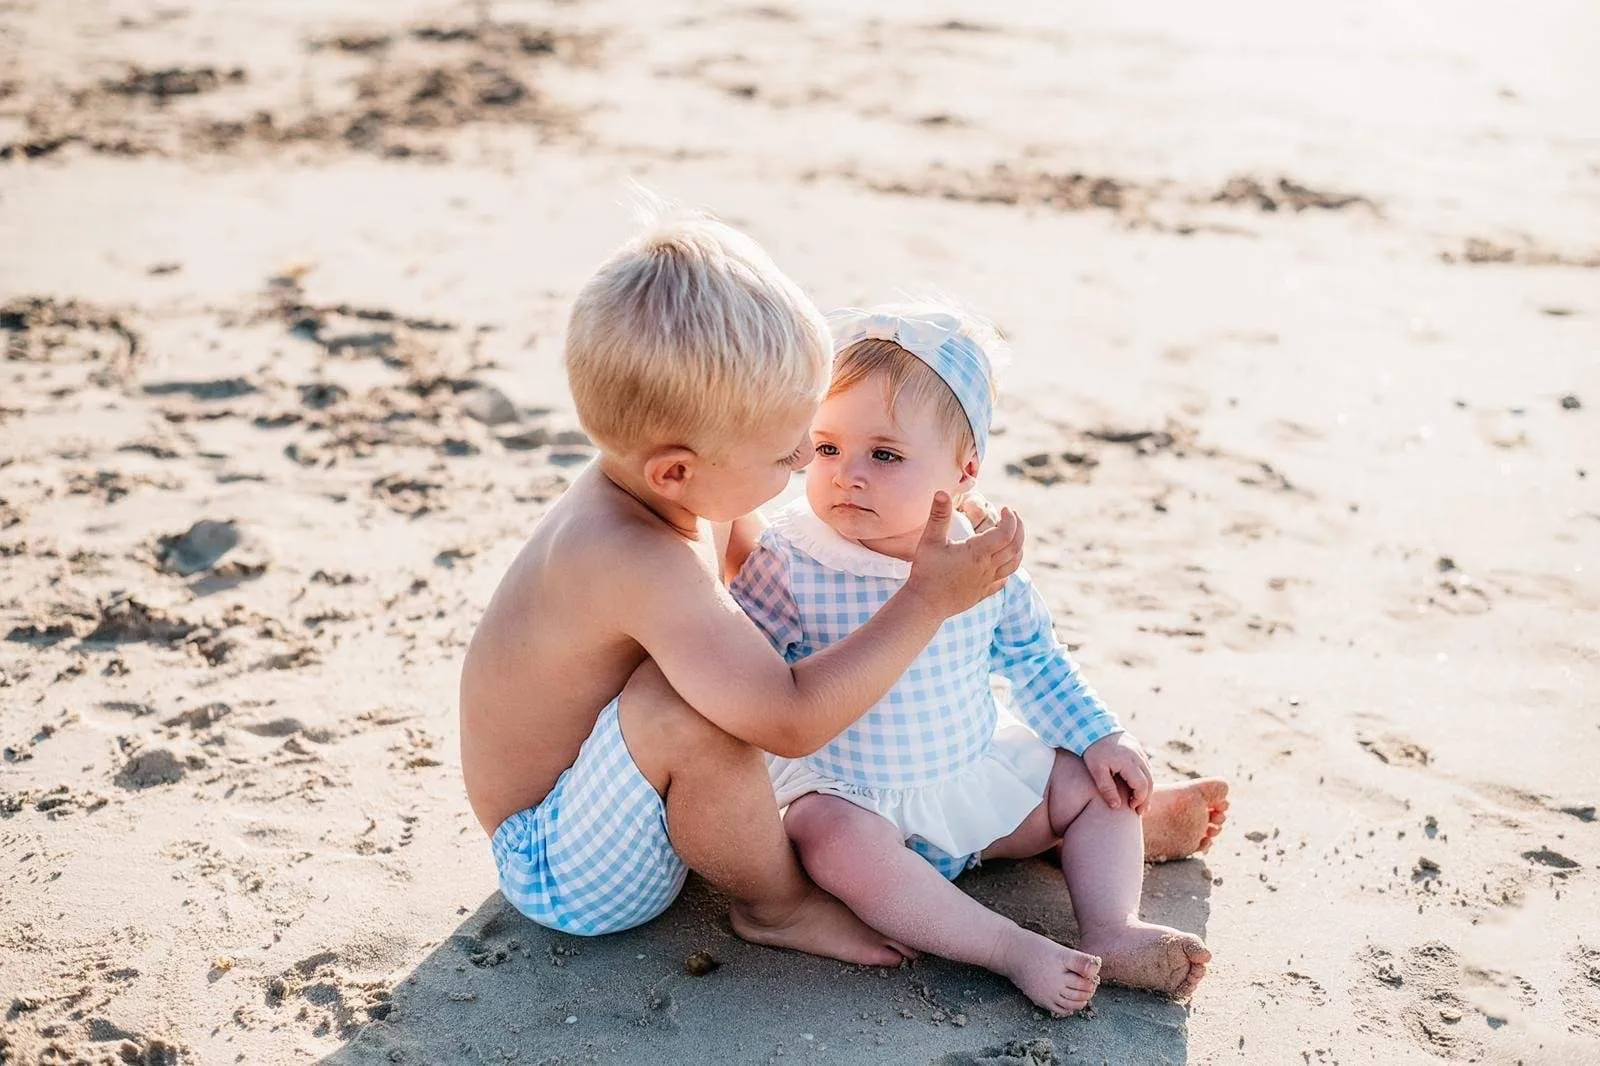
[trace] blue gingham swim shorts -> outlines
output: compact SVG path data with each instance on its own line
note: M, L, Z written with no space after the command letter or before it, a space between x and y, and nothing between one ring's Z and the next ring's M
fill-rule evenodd
M572 767L563 773L548 796L535 807L511 815L493 834L492 845L502 893L521 913L543 926L576 935L598 935L633 928L659 915L674 901L686 880L687 868L670 845L663 799L637 767L627 749L618 722L617 699L603 710Z

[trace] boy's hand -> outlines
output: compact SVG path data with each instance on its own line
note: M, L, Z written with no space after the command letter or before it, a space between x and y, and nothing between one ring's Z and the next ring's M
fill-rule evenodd
M1131 796L1130 807L1137 813L1142 815L1153 787L1153 779L1147 756L1136 739L1125 731L1101 738L1084 751L1083 760L1104 801L1112 809L1120 808L1123 798L1118 782L1119 777Z
M1021 563L1024 532L1020 519L1008 509L1003 510L996 527L954 544L947 538L952 516L952 502L948 493L935 493L928 521L914 556L906 589L915 591L942 617L949 617L967 610L1001 589Z

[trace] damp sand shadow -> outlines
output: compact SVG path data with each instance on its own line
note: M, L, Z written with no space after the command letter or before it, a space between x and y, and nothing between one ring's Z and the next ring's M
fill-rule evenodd
M1003 979L977 968L931 958L891 971L751 946L732 935L723 897L693 877L680 899L665 915L637 929L601 938L573 937L540 928L516 912L496 893L395 985L390 998L323 1063L338 1066L394 1063L593 1062L628 1064L767 1061L782 1058L849 1064L1101 1062L1186 1063L1187 1010L1155 995L1107 987L1084 1015L1056 1021L1037 1011ZM1076 934L1060 873L1044 860L999 864L967 874L959 883L972 895L1026 925L1071 943ZM1142 915L1205 936L1211 881L1202 863L1193 860L1149 868ZM716 968L694 977L685 962L698 953L709 955Z

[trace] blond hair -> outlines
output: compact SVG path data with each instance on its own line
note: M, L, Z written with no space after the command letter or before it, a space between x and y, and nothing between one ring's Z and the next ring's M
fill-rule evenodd
M824 385L831 347L827 326L819 311L755 241L716 219L651 200L643 206L645 229L604 262L579 292L570 315L565 348L566 368L580 423L601 449L624 455L664 443L714 451L744 430L803 403L817 403Z
M903 397L915 404L931 404L936 421L946 437L954 442L958 464L977 449L971 422L956 393L930 365L892 339L865 338L847 346L836 354L827 397L834 397L870 379L881 378L891 416ZM997 363L1003 363L1010 353L991 323L968 312L951 307L913 304L886 307L892 313L933 309L955 314L962 321L962 332L983 349L990 368L989 385L991 403L995 400Z

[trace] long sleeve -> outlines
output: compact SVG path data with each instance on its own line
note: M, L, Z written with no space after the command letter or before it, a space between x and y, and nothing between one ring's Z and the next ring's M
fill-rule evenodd
M1003 614L995 629L990 650L990 670L1012 683L1012 710L1047 743L1081 756L1087 747L1103 737L1122 731L1121 725L1081 677L1066 648L1056 639L1048 610L1028 575L1020 570L1005 584Z
M764 535L756 548L747 558L729 588L734 599L787 662L795 662L805 655L799 612L790 587L790 561L787 551L773 542L771 533Z

